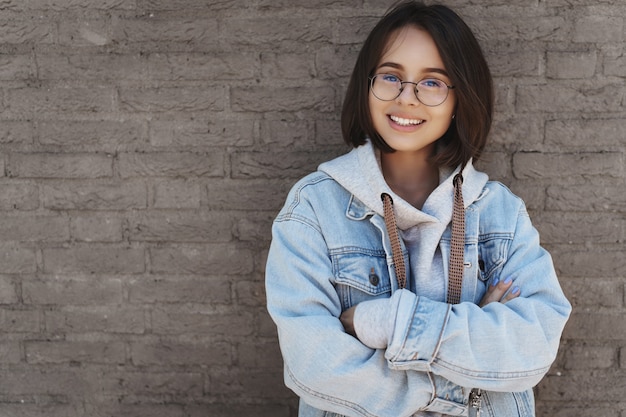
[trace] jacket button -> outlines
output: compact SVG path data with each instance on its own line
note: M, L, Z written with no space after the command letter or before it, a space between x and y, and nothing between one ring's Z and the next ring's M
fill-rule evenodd
M380 280L377 274L375 272L373 267L369 275L369 279L370 283L374 286L376 286L379 284Z

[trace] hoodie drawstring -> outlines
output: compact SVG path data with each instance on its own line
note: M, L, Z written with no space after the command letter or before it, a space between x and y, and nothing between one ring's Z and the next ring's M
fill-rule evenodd
M402 289L406 287L406 269L403 255L401 249L401 244L398 232L397 224L393 207L393 201L390 195L384 192L381 196L383 203L384 219L391 243L393 260L399 289Z
M453 178L454 190L454 199L452 219L452 235L449 266L449 277L447 297L447 303L452 304L460 303L464 263L465 219L464 205L462 191L463 176L459 173ZM406 288L406 269L403 255L401 249L401 244L391 196L384 192L381 196L383 202L384 218L387 230L391 243L393 260L399 289Z
M452 304L460 303L464 263L465 224L465 216L462 189L463 178L460 172L453 178L454 190L454 202L452 220L452 234L448 275L449 275L447 298L447 303Z

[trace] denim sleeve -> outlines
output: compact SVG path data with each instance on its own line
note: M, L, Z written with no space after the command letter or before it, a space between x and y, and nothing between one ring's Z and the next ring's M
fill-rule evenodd
M311 214L301 210L297 210L292 213L282 213L274 223L272 243L269 251L266 272L266 289L268 310L278 329L279 340L285 366L285 384L308 404L316 408L350 416L391 417L402 415L411 415L433 401L431 378L425 373L412 370L396 370L389 367L382 350L370 349L345 332L339 320L341 305L333 284L332 266L323 236Z
M407 292L398 299L398 313L386 355L392 369L410 369L430 371L458 385L475 387L493 391L516 392L527 390L537 384L547 372L556 357L561 334L571 311L571 306L565 297L559 285L550 255L540 246L538 233L532 225L523 204L518 211L513 238L507 251L507 258L500 272L502 279L510 277L521 290L521 296L506 303L490 303L482 309L472 302L463 302L451 307L445 322L441 322L443 303L419 297Z

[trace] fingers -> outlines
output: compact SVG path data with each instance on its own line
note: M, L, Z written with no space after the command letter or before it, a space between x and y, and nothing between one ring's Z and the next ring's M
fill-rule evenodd
M518 297L520 294L520 289L516 287L511 288L513 283L512 278L508 278L500 282L497 278L489 286L479 305L481 307L482 307L492 302L500 302L504 303Z

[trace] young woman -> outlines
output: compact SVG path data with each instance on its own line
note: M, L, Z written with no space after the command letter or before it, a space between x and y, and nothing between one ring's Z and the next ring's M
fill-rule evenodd
M285 383L301 398L299 416L410 416L475 415L499 417L534 416L533 387L541 380L556 357L560 337L571 308L560 288L550 256L541 246L522 201L501 184L490 180L472 166L484 148L492 117L493 92L490 74L479 45L467 25L449 8L407 1L387 13L370 34L361 50L347 91L342 116L343 136L354 149L344 156L325 163L294 186L275 222L266 271L267 307L276 324L285 365Z

